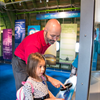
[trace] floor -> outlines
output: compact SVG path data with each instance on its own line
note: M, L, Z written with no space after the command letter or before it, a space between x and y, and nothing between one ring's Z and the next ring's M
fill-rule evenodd
M89 100L100 100L100 71L94 71L96 72L92 72L91 75L91 80L90 87L89 96ZM75 100L75 91L72 98L72 100Z
M90 91L89 100L100 100L100 71L96 71L98 72L92 72L91 77Z
M1 63L0 64L0 100L16 100L16 92L14 78L12 70L12 65L11 64ZM48 75L54 78L60 80L63 84L65 81L65 80L69 78L70 74L70 72L66 72L66 70L62 70L50 68L47 68L46 73ZM53 94L55 97L58 92L59 92L60 88L56 88L49 82L47 82L49 90L53 93Z
M11 64L1 64L0 62L0 100L15 100L16 96L15 92L15 88L14 77L13 76ZM95 71L97 72L92 72L91 76L90 91L89 100L100 100L100 71ZM48 68L48 71L47 69L46 74L51 76L57 79L59 79L63 84L68 77L69 79L70 72L63 71L61 70L62 71L58 70L54 70L54 69L52 70ZM48 82L49 90L53 92L52 93L56 96L56 95L58 92L60 88L58 88L58 89L52 86L50 82L49 84ZM72 100L75 100L75 91L72 98Z

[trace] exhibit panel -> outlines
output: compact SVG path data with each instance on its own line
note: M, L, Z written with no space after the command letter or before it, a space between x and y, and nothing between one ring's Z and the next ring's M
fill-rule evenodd
M0 57L1 55L1 26L0 28ZM1 21L1 17L0 18L0 23ZM1 12L0 15L1 16Z

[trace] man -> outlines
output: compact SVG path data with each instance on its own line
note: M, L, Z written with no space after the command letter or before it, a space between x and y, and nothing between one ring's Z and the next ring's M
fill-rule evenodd
M92 66L92 71L96 70L97 63L93 63L95 62L95 59L97 59L98 47L98 42L99 41L95 40L97 36L96 31L95 29L94 32L94 40L93 49L93 53ZM78 62L78 54L72 64L72 67L70 77L72 77L72 76L77 74Z
M17 91L21 86L21 82L26 80L26 79L28 76L26 72L26 68L27 60L28 56L32 53L38 52L42 54L44 54L46 50L50 45L54 44L54 43L59 37L61 33L61 26L59 22L57 21L59 20L54 19L50 19L47 23L44 29L45 30L40 31L26 37L19 45L16 49L14 53L14 56L12 60L12 64L14 76L15 80L16 88ZM61 82L49 76L47 76L48 82L49 80L52 84L53 85L58 88L61 84L64 88L65 87Z

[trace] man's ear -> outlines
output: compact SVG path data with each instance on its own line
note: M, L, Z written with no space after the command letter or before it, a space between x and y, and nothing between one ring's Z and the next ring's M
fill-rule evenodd
M45 29L44 27L44 35L46 35L47 31L46 27Z

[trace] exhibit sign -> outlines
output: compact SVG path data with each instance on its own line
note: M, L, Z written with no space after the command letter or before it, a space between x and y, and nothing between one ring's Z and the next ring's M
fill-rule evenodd
M76 44L77 30L77 24L61 24L62 32L61 31L60 44L60 55L59 62L71 62L69 63L73 62L74 58L75 60L75 48Z
M1 43L0 45L0 57L1 55Z
M49 19L58 18L73 18L80 17L80 11L68 11L66 12L61 12L51 13L37 14L36 17L37 20Z
M30 35L39 31L40 31L40 25L29 25L28 28L28 35Z
M15 50L16 48L21 42L25 37L25 19L20 19L22 20L15 20Z
M1 26L0 28L0 57L1 55Z
M12 59L12 29L3 29L3 59Z

